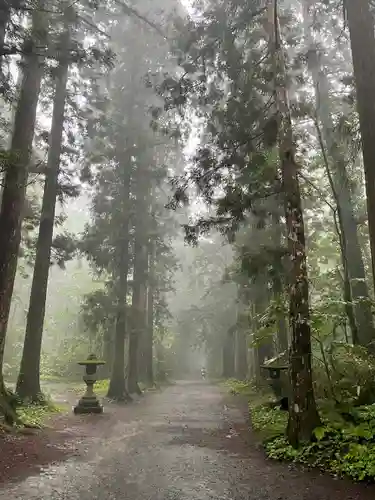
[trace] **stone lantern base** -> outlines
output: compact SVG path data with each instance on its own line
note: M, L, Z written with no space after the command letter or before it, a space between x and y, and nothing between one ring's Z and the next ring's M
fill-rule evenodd
M103 413L103 407L100 403L96 396L95 395L93 396L84 396L80 399L78 403L74 408L74 414L88 414L92 413L99 414Z

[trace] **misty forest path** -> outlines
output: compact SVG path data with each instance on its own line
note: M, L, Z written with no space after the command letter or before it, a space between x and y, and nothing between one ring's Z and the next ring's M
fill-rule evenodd
M268 461L252 442L247 427L245 412L234 405L235 400L224 395L218 387L201 382L180 382L160 392L151 393L128 406L107 405L105 414L101 416L65 416L64 426L71 426L65 431L65 449L71 448L71 453L58 463L24 479L0 485L0 499L25 500L149 500L325 500L337 498L341 500L368 500L375 498L375 487L365 487L314 473L304 472L293 467Z

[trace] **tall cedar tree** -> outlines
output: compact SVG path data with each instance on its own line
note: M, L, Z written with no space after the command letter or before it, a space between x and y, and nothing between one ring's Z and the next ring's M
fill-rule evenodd
M375 104L372 96L375 85L375 70L373 62L375 58L375 45L374 22L369 0L357 0L354 2L349 0L344 3L349 28L356 88L357 103L362 141L362 145L367 201L368 223L372 261L373 282L375 283L375 171L373 163L375 156ZM373 338L367 338L366 342L371 352L375 352L375 343Z
M22 70L23 76L16 111L11 144L11 156L7 165L5 175L0 217L0 230L3 240L0 250L0 367L2 367L5 343L11 302L16 272L18 255L20 247L22 218L34 132L38 99L44 68L44 60L43 49L46 45L46 20L43 11L44 2L40 1L37 8L32 11L32 27L29 39L24 42L29 47L22 64Z
M304 441L308 441L312 438L314 430L320 423L314 395L312 373L311 335L309 303L309 290L306 259L306 252L305 233L298 175L299 167L295 159L295 148L287 85L287 76L280 32L278 8L277 0L270 0L268 15L270 38L270 50L271 56L274 61L275 77L275 99L278 124L278 138L286 221L288 246L291 263L291 268L289 278L289 317L291 332L290 363L290 369L291 391L289 405L288 437L291 444L297 446Z
M312 77L315 92L316 114L320 124L322 138L325 142L321 146L327 149L327 155L332 161L332 167L327 163L326 168L331 187L333 196L337 205L338 219L342 244L341 249L343 256L343 267L349 281L348 285L350 289L348 305L351 309L354 300L354 315L355 323L352 327L353 342L366 346L371 342L375 335L368 287L366 281L366 273L358 232L357 222L355 217L346 160L343 149L339 142L332 117L333 111L330 99L330 85L321 60L322 56L312 36L312 17L310 13L311 2L305 0L303 7L304 17L304 29L308 67Z
M58 64L55 75L55 90L53 106L52 122L49 145L47 165L38 236L36 248L36 255L30 297L30 303L27 318L26 331L20 368L17 384L17 393L22 399L26 398L34 402L38 401L41 397L40 376L40 360L47 293L55 217L55 212L59 186L58 185L65 113L65 105L67 94L67 87L71 48L70 26L73 21L74 12L69 9L65 11L64 32L59 40L58 53Z

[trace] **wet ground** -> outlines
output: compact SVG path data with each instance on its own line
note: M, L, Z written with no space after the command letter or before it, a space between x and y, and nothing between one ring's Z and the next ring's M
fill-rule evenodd
M375 487L365 487L313 473L301 471L284 464L277 464L266 460L248 433L245 412L224 396L217 387L200 382L177 383L159 393L152 393L125 407L108 405L103 416L63 416L55 425L54 435L61 434L59 462L39 470L29 468L20 476L0 485L0 499L25 500L149 500L332 500L370 500L375 498ZM40 459L36 450L35 463ZM51 441L50 446L59 446Z

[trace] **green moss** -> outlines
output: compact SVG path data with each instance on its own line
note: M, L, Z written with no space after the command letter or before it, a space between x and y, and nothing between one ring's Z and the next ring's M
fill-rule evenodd
M99 395L104 395L108 392L109 384L109 379L103 379L97 381L94 386L94 391Z
M21 420L24 424L42 428L45 423L46 419L51 416L67 410L67 408L61 405L56 405L49 402L43 405L32 404L19 406L17 409L17 414Z
M280 436L284 435L287 423L287 412L281 410L277 408L271 408L264 405L258 406L249 404L252 428L264 442Z

